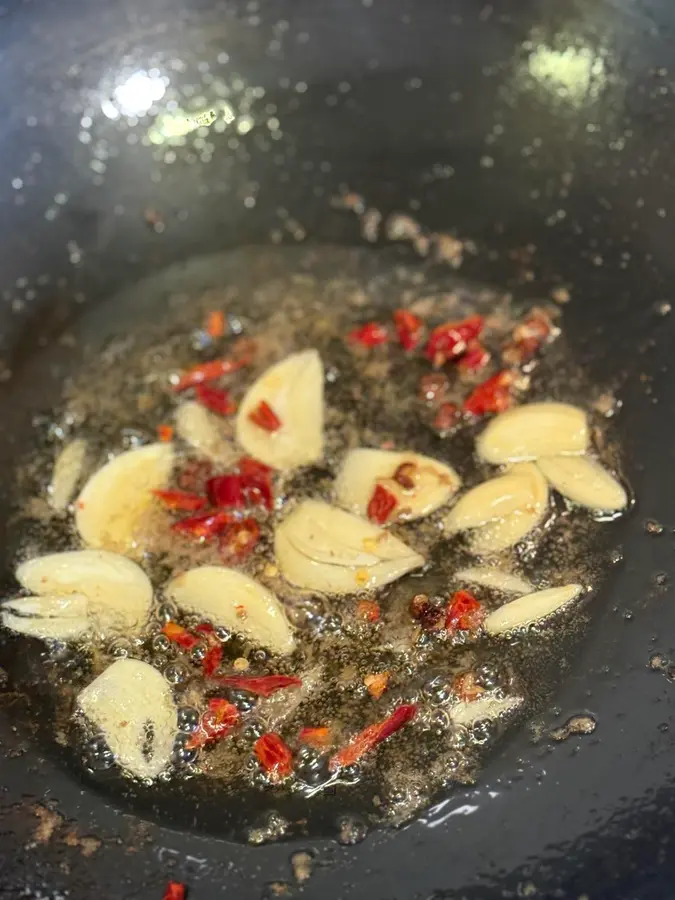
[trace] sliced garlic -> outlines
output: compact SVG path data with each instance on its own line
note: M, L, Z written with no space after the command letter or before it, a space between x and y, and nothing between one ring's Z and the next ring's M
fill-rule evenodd
M134 775L144 778L154 778L167 768L171 758L177 727L177 711L169 686L161 674L150 665L138 660L125 658L117 660L79 694L77 704L87 718L100 728L110 749L119 765Z
M504 412L491 421L476 442L477 454L484 460L496 464L525 460L531 460L546 456L583 454L589 443L589 430L586 415L583 410L567 404L550 402L526 404Z
M628 503L628 497L624 488L601 464L585 456L569 457L556 456L538 459L537 464L543 474L556 490L575 503L595 510L611 512L624 509Z
M297 587L329 593L347 594L384 585L423 565L424 558L385 530L356 516L318 500L306 500L301 503L275 531L275 549L278 566L285 578Z
M56 458L50 484L48 488L49 502L53 509L57 511L65 511L72 498L83 471L88 447L87 442L82 439L77 439L67 443Z
M398 499L397 511L400 519L411 520L428 515L447 503L460 486L461 481L458 475L452 468L433 459L419 454L363 448L350 451L346 456L336 481L335 488L337 502L353 513L364 516L376 485L381 484ZM403 475L411 480L412 487L406 487L393 477L406 464L410 464L409 471Z
M569 604L579 596L584 588L578 584L570 584L565 586L543 590L531 593L505 604L501 607L488 615L484 622L484 627L487 632L494 635L507 633L520 628L533 624L546 618Z
M454 725L468 727L479 720L495 720L515 712L523 703L523 698L513 696L501 697L496 695L492 692L481 695L476 701L461 701L451 706L448 711Z
M236 433L238 441L250 455L268 465L281 470L289 470L315 462L323 456L323 431L324 409L323 391L324 375L322 362L318 352L310 349L287 357L264 372L249 389L240 406L236 423ZM262 401L267 403L282 423L278 430L270 432L258 426L249 418Z
M295 646L293 631L287 619L283 606L272 592L248 576L229 568L217 566L202 566L188 571L174 578L166 588L166 594L181 608L209 620L215 625L223 625L234 631L243 632L252 641L280 654L291 652Z
M533 586L526 580L516 575L504 571L498 568L486 566L487 567L473 567L464 569L454 573L453 578L456 582L461 583L475 584L507 593L514 593L525 594L533 591Z
M22 586L37 596L11 600L3 605L3 623L12 630L41 637L77 637L86 632L94 631L100 634L127 633L142 629L148 621L152 600L152 585L140 567L124 557L104 551L84 550L52 554L29 560L18 567L16 577Z
M531 489L527 503L517 510L478 528L471 534L470 545L472 552L481 555L496 554L514 545L540 524L545 517L548 506L548 484L535 464L530 462L512 465L511 474L525 477L529 480Z
M447 533L455 533L462 530L476 528L496 519L504 517L527 506L531 502L532 488L531 478L512 473L508 473L491 479L471 489L457 501L444 521L444 527Z
M122 453L98 470L87 482L76 503L76 526L84 542L91 547L132 555L138 553L137 534L142 521L155 503L152 490L164 488L168 482L171 474L174 457L172 446L167 443L155 443Z
M230 465L236 460L238 455L233 443L227 439L222 431L221 422L203 406L195 401L188 401L180 404L175 413L176 432L178 436L201 454L213 462L226 466Z

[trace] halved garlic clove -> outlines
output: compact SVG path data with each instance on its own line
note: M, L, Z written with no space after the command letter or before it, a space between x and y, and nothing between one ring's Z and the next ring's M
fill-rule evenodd
M560 587L548 589L531 593L505 604L487 616L483 624L485 631L490 634L501 635L531 625L548 617L567 606L579 597L583 589L580 584L570 584Z
M614 512L624 509L628 503L628 496L622 485L598 462L585 456L573 457L556 456L538 459L537 464L542 473L556 490L573 502L594 510L610 512Z
M494 464L537 459L544 456L573 455L585 453L589 443L589 429L585 411L565 403L543 402L523 405L504 412L491 421L477 440L476 446L479 457Z
M519 576L504 571L496 567L484 566L486 567L472 567L461 570L453 574L453 580L459 583L475 584L507 593L514 593L525 594L533 591L533 586L527 581Z
M491 479L471 489L457 501L444 521L444 527L447 533L455 533L462 530L476 528L524 508L530 503L532 492L531 478L512 473L508 473Z
M203 406L195 401L188 401L180 404L175 413L176 432L178 436L201 454L213 462L226 466L230 465L239 457L232 441L228 440L222 431L221 425L216 416L211 413Z
M100 728L110 749L119 765L134 775L143 778L154 778L164 771L170 763L177 727L177 710L168 684L160 673L150 665L138 660L125 658L117 660L79 694L77 704L87 718Z
M471 534L470 545L472 552L481 555L496 554L512 546L522 539L541 523L545 516L549 504L548 485L536 465L532 463L523 463L512 466L511 473L515 476L527 478L530 484L530 493L527 503L515 511L478 528Z
M293 631L287 619L283 606L272 592L248 576L229 568L217 566L203 566L188 571L174 578L167 586L166 593L180 608L199 615L217 625L223 625L234 631L243 632L252 641L280 654L292 652L295 646Z
M484 720L493 721L514 713L523 705L523 698L512 696L501 697L496 695L492 692L484 694L474 701L461 701L451 706L448 711L453 725L468 727L477 721Z
M143 520L154 504L153 490L164 488L170 479L174 458L172 445L165 443L155 443L124 452L99 469L87 482L76 503L75 524L84 542L91 547L132 555L138 552L137 537Z
M16 576L22 586L38 596L10 601L6 607L11 611L18 611L20 603L24 614L39 617L61 618L75 616L86 616L89 629L105 634L114 632L125 633L142 629L147 622L152 602L152 585L140 566L122 556L105 551L85 550L50 554L27 561L17 567ZM80 604L76 597L86 598L86 609ZM33 605L36 612L30 613Z
M56 458L50 484L48 488L49 502L53 509L60 512L66 509L72 498L82 474L87 453L88 445L84 439L77 439L66 444Z
M290 355L264 372L247 392L240 406L236 423L236 437L248 454L268 465L281 470L289 470L315 462L323 456L323 436L324 402L323 395L324 373L321 358L317 350L311 349ZM249 418L263 402L271 408L281 423L276 431L267 431Z
M423 565L424 558L385 530L352 514L318 500L306 500L301 503L275 531L275 552L280 571L289 582L301 588L335 594L349 594L368 588L376 588L396 580L408 572Z
M350 450L345 458L335 484L336 499L339 504L355 514L364 516L376 485L381 484L398 499L396 511L403 520L416 519L430 514L448 502L460 486L462 480L452 468L429 457L417 454L366 448Z
M6 602L2 607L2 624L15 632L43 639L68 640L77 639L89 631L91 626L87 616L88 608L87 598L81 594L73 594L65 596L47 594L43 596L20 598Z

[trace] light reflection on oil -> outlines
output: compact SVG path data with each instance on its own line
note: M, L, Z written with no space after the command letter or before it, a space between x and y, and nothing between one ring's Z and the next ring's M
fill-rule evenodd
M575 105L579 105L598 96L606 83L607 75L605 62L602 56L589 47L570 46L563 50L555 50L548 46L541 44L534 48L528 59L528 71L538 84L560 97Z

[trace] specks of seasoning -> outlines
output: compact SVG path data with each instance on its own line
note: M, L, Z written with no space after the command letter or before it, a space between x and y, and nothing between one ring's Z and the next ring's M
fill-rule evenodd
M291 855L291 863L293 870L294 877L299 884L303 884L311 877L313 864L313 856L308 852L304 851L300 851Z
M572 717L563 725L557 728L553 729L550 733L551 738L556 741L563 741L573 735L588 735L593 733L597 726L597 721L593 716L587 714L583 715L576 715Z
M665 529L663 525L656 520L652 519L646 519L643 526L646 533L653 536L657 536L662 535Z

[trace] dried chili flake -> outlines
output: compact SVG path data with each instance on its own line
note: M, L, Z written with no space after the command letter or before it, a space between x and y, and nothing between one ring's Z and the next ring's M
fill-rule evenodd
M172 441L174 436L174 430L172 426L167 424L161 424L157 426L157 432L158 440L161 442L167 443Z
M198 384L195 389L195 397L198 403L216 414L223 416L232 415L237 409L237 405L228 391L221 389L215 388L205 384Z
M168 621L162 628L162 633L173 643L185 650L192 650L199 642L199 638L189 632L187 629L172 621Z
M225 530L232 522L232 516L224 512L214 512L186 518L173 523L171 527L173 531L200 539L206 539L216 536Z
M272 469L262 463L248 457L242 457L236 465L247 506L263 506L270 512L274 506L274 499L272 483Z
M466 352L460 359L458 363L458 368L465 373L475 373L486 367L490 361L491 355L487 349L477 340L468 343Z
M249 413L248 417L250 421L260 428L268 432L273 433L279 430L282 426L282 422L269 404L263 400L257 406L254 410Z
M211 462L207 460L198 460L194 459L189 461L177 477L177 483L181 489L198 493L203 493L206 489L206 483L213 473L213 466Z
M260 527L255 519L249 517L241 521L233 522L227 525L220 539L220 549L225 558L233 558L237 560L243 560L249 555L258 543L260 535Z
M410 604L410 610L412 615L420 624L425 631L434 631L442 629L446 614L443 608L431 602L428 596L424 594L418 594L413 597Z
M448 322L434 328L429 337L425 350L426 357L431 361L435 368L439 368L449 361L456 359L465 353L470 342L478 338L484 326L484 320L482 316L475 315L459 322Z
M319 727L304 727L300 732L298 738L299 742L307 745L317 750L323 750L330 746L332 742L332 734L331 729L327 726L321 726Z
M404 462L398 466L393 476L394 481L406 490L413 490L416 485L416 481L415 476L417 475L418 467L416 463L410 462Z
M398 501L394 494L380 484L376 484L374 490L367 507L367 516L369 520L379 524L384 524L389 518L391 514L397 505Z
M219 645L211 646L202 660L202 670L205 676L210 677L216 673L222 662L223 654L223 647Z
M447 376L441 372L426 373L420 380L419 385L419 394L421 399L427 403L434 404L441 402L448 395L450 388L450 383Z
M369 322L360 327L356 328L349 332L348 337L348 341L369 348L384 344L389 341L389 332L386 326L377 322Z
M454 680L453 685L453 692L457 695L458 699L464 702L472 702L478 699L485 692L485 688L478 683L475 675L471 672L460 673Z
M215 639L215 627L211 624L207 622L203 622L195 626L193 630L194 632L205 636L210 639L212 638Z
M186 888L184 884L172 881L168 883L162 900L185 900L186 896Z
M483 605L469 591L461 590L454 593L450 599L446 609L445 626L448 631L453 632L459 630L474 630L479 626L484 616Z
M550 316L544 309L534 308L522 322L514 327L511 338L502 351L503 362L511 366L518 366L531 360L543 344L555 337L557 330Z
M370 695L377 699L381 698L387 688L390 677L390 672L383 672L381 673L371 674L364 677L364 683Z
M475 416L480 416L490 413L500 413L509 408L513 403L513 397L511 391L514 381L514 374L507 370L502 370L476 387L465 400L463 406L465 411Z
M245 507L245 500L240 477L234 474L227 474L213 477L209 479L206 484L206 490L210 502L213 507L235 509Z
M249 357L245 356L239 359L222 359L200 364L184 372L173 387L175 391L179 392L206 382L214 381L224 376L235 372L248 365L250 361Z
M433 426L436 430L442 433L447 432L457 425L461 417L461 412L459 408L456 404L449 402L444 402L439 407L434 417Z
M374 623L380 620L381 612L379 604L372 600L364 599L359 601L356 611L357 617L366 621Z
M403 309L399 309L394 312L393 317L396 330L399 342L406 351L414 350L420 343L422 336L424 324L420 318L408 310Z
M228 676L219 676L215 680L219 683L237 690L243 690L253 694L267 698L278 691L291 687L302 687L302 680L294 676L280 675L254 676L234 675Z
M222 698L211 698L208 702L208 707L201 717L199 726L186 743L186 749L196 749L219 740L227 736L239 722L239 712L233 704Z
M207 504L207 498L195 493L181 490L153 490L152 492L164 505L173 510L184 511L197 511L204 508Z
M335 771L347 766L353 765L376 746L388 738L409 722L416 716L418 709L417 704L403 704L398 706L387 719L369 726L355 736L349 744L332 757L329 762L330 771Z
M254 752L264 771L275 781L279 781L291 776L293 769L293 755L291 750L280 735L272 732L261 736L254 744Z
M208 313L206 320L205 329L211 338L216 339L224 336L226 332L226 321L225 314L220 310L213 310Z

